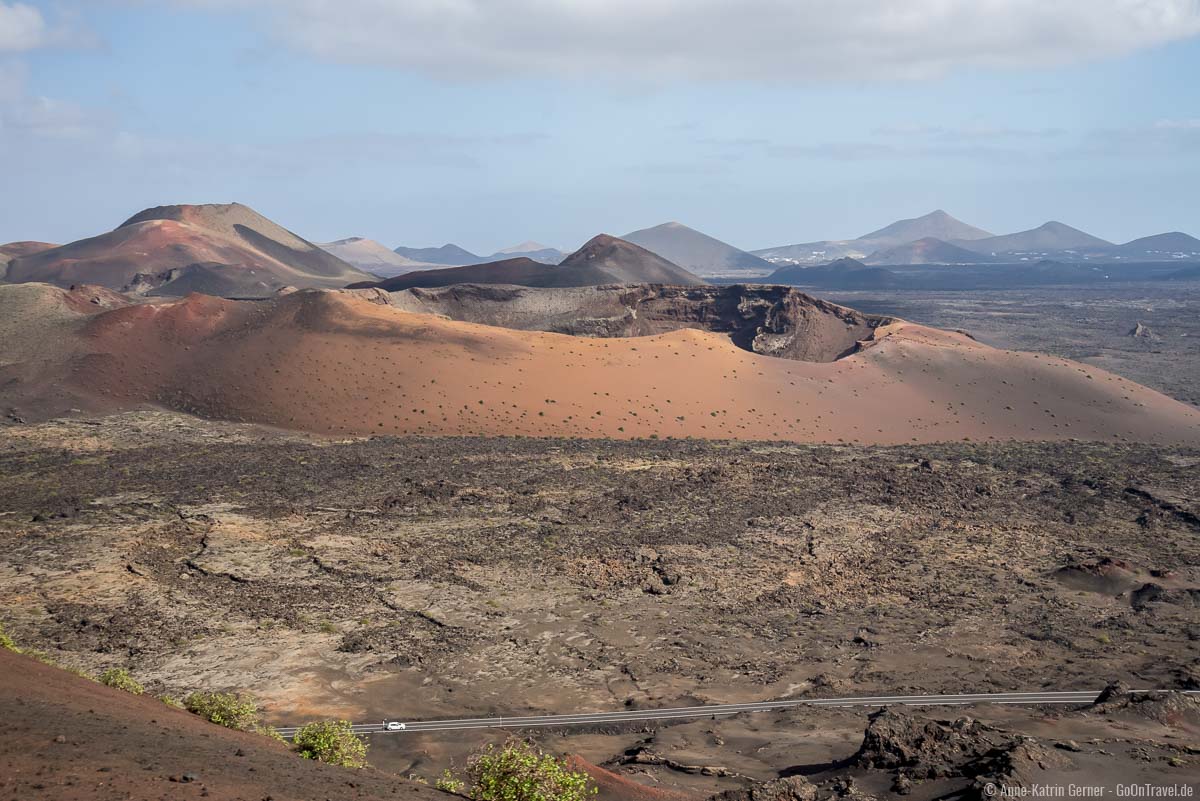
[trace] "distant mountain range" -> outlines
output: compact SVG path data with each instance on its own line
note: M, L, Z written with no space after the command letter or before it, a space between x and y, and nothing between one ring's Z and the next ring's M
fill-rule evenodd
M411 260L424 263L452 266L461 266L478 263L484 260L478 256L454 244L446 244L440 247L413 248L401 246L394 249L395 253Z
M668 223L632 232L620 237L620 241L636 245L660 257L673 266L686 270L693 277L760 277L769 274L777 265L677 222ZM489 264L523 258L549 265L560 265L568 256L560 250L533 241L528 241L498 251L489 257L482 257L454 244L447 244L437 248L421 248L399 247L394 250L396 254L415 261L452 267Z
M994 257L975 251L932 237L927 237L915 241L877 251L864 260L866 264L875 265L944 264L969 264L996 261Z
M555 248L533 241L528 241L498 251L491 256L489 260L496 260L505 258L522 257L547 264L559 264L569 255Z
M527 241L498 251L488 257L480 256L454 244L448 244L435 248L414 248L401 246L394 249L396 254L408 259L426 264L453 266L465 266L518 258L525 258L546 264L558 265L567 254L555 248L532 241Z
M954 244L976 252L994 255L1024 253L1036 253L1040 254L1072 250L1079 251L1095 250L1100 251L1112 248L1114 244L1057 221L1050 221L1034 229L1006 235L978 239L953 241Z
M412 272L380 282L364 282L355 284L350 288L379 288L390 292L413 288L430 288L461 284L500 284L533 287L576 287L612 284L630 284L651 283L677 285L697 285L706 283L697 276L657 255L636 245L601 233L557 265L548 265L523 256L519 256L486 263Z
M958 220L940 209L920 217L902 220L853 240L825 240L752 251L775 265L822 265L841 258L853 258L871 265L1016 263L1048 259L1108 262L1133 261L1200 261L1200 240L1179 232L1160 234L1117 245L1060 222L1050 221L1030 230L998 236Z
M414 260L393 251L377 241L360 237L354 237L318 245L324 250L352 265L382 278L392 277L416 270L427 269L435 265Z
M1177 260L1185 256L1200 257L1200 240L1182 232L1170 232L1137 239L1116 247L1112 250L1122 258L1129 260L1157 261L1162 260Z
M958 220L940 209L920 217L901 220L852 240L825 240L753 251L757 255L776 264L819 264L843 257L864 259L876 253L925 239L932 239L944 241L985 239L995 236L989 232Z
M992 237L994 234L958 220L940 209L920 217L898 221L883 228L860 237L858 241L868 243L877 248L897 246L922 239L959 240L980 240Z
M621 239L640 246L701 277L760 276L770 273L775 267L770 262L677 222L669 222L651 228L643 229L626 234Z
M678 222L670 222L624 234L620 239L639 246L698 277L717 279L762 279L783 266L823 266L847 258L869 266L892 266L925 264L966 265L1037 262L1041 260L1110 262L1135 261L1200 261L1200 240L1180 232L1165 233L1118 245L1060 222L1051 221L1026 231L999 235L957 219L941 208L922 216L897 221L851 240L825 240L747 251ZM531 241L498 251L490 257L482 257L450 243L439 248L396 248L396 253L411 260L449 266L479 265L523 257L544 264L560 264L566 256L556 249ZM365 263L353 262L358 266L378 273Z
M47 282L63 287L86 283L138 295L181 295L194 292L226 297L266 297L288 288L340 288L347 285L432 286L469 282L569 287L613 283L701 284L706 277L730 282L765 279L793 285L832 288L879 287L982 287L1121 280L1187 279L1200 262L1200 240L1183 232L1161 233L1118 245L1055 220L1026 231L997 235L958 220L941 210L891 224L852 240L827 240L748 252L675 221L632 232L621 239L601 234L571 255L529 240L483 258L453 243L434 248L388 248L373 240L356 236L317 246L239 203L161 206L140 212L112 231L64 245L27 241L0 245L0 283Z

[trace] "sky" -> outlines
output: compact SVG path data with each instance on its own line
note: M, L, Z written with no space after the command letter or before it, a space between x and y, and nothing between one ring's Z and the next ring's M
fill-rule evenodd
M600 231L617 235L674 219L746 249L855 236L939 208L996 234L1027 229L1054 218L1116 242L1172 229L1200 235L1200 0L589 0L0 0L0 240L70 241L111 229L143 208L162 204L240 201L315 242L362 235L389 245L428 246L453 242L483 255L528 239L571 251Z

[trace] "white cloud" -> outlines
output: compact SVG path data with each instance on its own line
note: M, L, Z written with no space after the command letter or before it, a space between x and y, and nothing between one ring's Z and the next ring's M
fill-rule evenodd
M99 121L81 107L47 97L30 94L27 90L27 68L21 63L0 63L0 142L13 135L30 136L37 138L78 138L87 136L95 130Z
M0 52L11 52L28 50L41 46L46 43L48 36L47 24L38 9L23 3L0 2Z
M922 78L969 66L1015 68L1073 62L1122 53L1200 34L1200 0L788 0L173 0L181 6L258 11L273 35L292 46L327 59L414 68L447 78L527 74L548 77L575 74L650 78L758 79L794 82L821 79Z

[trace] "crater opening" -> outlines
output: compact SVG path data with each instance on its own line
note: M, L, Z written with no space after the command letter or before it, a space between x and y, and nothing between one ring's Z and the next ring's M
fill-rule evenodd
M571 288L534 288L506 285L460 284L434 288L412 288L390 293L380 289L346 290L405 311L438 315L454 320L519 330L542 331L583 337L618 338L649 336L687 328L728 335L737 347L759 354L800 361L832 362L856 352L880 327L895 322L895 318L866 314L812 297L790 287L761 285L671 286L652 284L594 286Z

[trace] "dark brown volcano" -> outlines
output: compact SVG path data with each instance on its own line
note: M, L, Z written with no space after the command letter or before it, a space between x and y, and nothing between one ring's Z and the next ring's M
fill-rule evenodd
M631 243L602 233L595 237L556 266L544 264L523 257L467 266L415 272L380 282L364 282L353 284L350 288L379 288L391 292L414 288L430 288L462 284L500 284L542 288L559 288L622 284L654 284L691 285L704 284L703 280L653 253Z
M560 269L581 270L585 268L602 270L615 278L617 283L641 283L685 286L705 284L701 278L660 256L633 243L605 234L600 234L562 261Z

